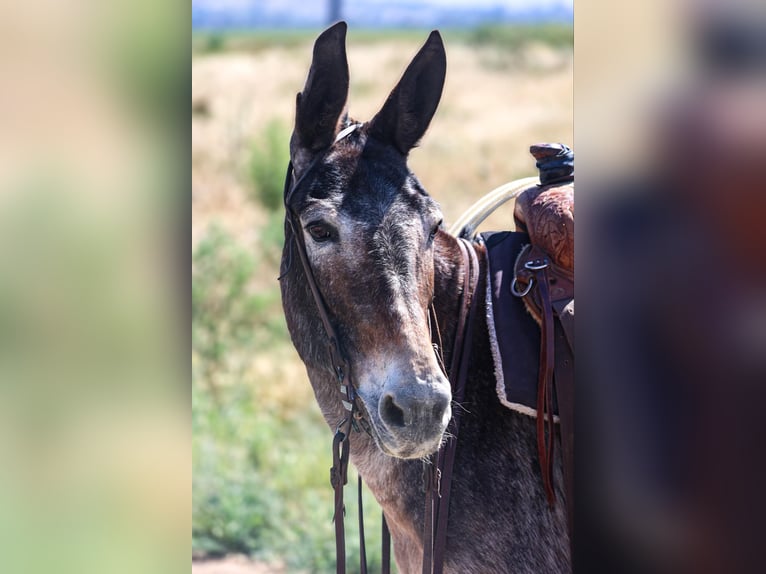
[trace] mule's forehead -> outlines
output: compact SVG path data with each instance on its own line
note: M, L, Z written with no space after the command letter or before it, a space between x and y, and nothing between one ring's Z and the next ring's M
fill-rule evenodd
M438 205L425 191L414 175L409 171L403 158L394 156L383 157L378 153L368 153L369 145L362 150L341 148L330 153L316 169L306 190L300 210L304 218L340 217L356 222L365 227L375 228L391 217L405 218L438 216Z

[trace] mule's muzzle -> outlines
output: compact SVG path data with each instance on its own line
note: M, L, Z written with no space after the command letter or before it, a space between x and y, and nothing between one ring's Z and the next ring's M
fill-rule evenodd
M419 458L430 454L438 449L443 435L451 416L451 395L449 385L445 380L432 383L415 382L408 384L387 385L379 400L378 409L378 417L385 427L387 438L393 439L385 445L390 454L402 458Z

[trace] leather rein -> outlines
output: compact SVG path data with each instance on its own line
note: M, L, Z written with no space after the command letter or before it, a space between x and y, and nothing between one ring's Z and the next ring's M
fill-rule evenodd
M468 376L472 345L476 311L475 298L479 281L480 269L478 258L474 245L461 237L458 241L463 261L463 277L459 309L459 314L453 347L449 378L451 386L453 410L445 435L447 439L436 453L432 454L424 470L426 495L424 522L424 554L422 570L423 574L441 574L443 570L447 531L451 484L460 425L460 421ZM433 320L437 328L432 334L435 349L442 349L438 328L434 314ZM433 306L430 309L433 314Z
M334 518L336 541L336 574L345 574L345 542L343 488L346 483L350 451L349 439L352 428L358 432L361 425L369 433L356 400L357 394L347 359L342 351L339 338L309 262L298 214L289 207L289 201L294 191L316 163L326 156L325 152L314 160L302 177L294 182L292 162L288 165L284 189L284 203L292 237L318 313L329 342L329 351L332 368L343 396L342 403L348 414L337 426L332 445L333 464L330 470L330 481L334 491ZM424 475L426 495L423 542L424 549L423 574L442 574L445 553L451 482L460 423L461 407L453 408L453 414L447 428L447 439L436 453L432 454L424 465ZM454 405L460 405L464 398L472 343L476 305L473 305L480 275L478 256L472 243L464 239L458 239L464 267L458 320L449 375ZM360 574L367 574L362 501L362 477L358 476L358 498L360 549ZM442 345L435 309L432 303L427 313L438 364L444 369L441 353ZM382 574L390 574L390 534L384 514L382 520ZM340 132L334 142L341 140L360 126L356 123ZM290 254L287 269L281 274L280 279L288 273L292 263Z

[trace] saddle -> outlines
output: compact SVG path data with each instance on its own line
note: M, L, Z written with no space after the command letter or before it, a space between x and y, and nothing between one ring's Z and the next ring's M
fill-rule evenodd
M538 453L544 486L549 503L555 504L553 481L553 458L556 435L560 437L564 471L564 487L571 545L573 540L574 354L574 213L573 154L569 148L560 144L537 144L529 148L540 172L540 181L521 190L516 199L514 214L517 232L481 233L476 240L485 246L488 255L487 320L492 346L498 396L502 404L514 410L537 418Z

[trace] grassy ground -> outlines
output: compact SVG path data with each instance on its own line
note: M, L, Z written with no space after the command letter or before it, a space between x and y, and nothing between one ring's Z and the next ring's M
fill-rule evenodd
M193 550L196 555L244 554L281 565L288 572L327 572L333 570L332 497L329 481L331 431L320 417L304 371L289 342L281 312L277 283L279 251L282 239L281 189L296 92L301 89L309 66L314 30L284 34L266 33L195 34L193 41L192 85L193 417L194 433ZM485 192L509 180L534 174L534 163L527 150L531 143L546 141L572 142L572 76L571 27L514 27L445 32L449 72L440 107L419 149L412 151L410 164L422 183L442 205L448 225ZM350 114L360 120L369 119L379 107L428 33L416 30L388 33L349 30L348 53L351 76ZM370 522L371 562L377 563L377 509L370 495L366 502ZM506 209L487 223L487 228L511 228L511 213ZM350 565L356 558L354 520L349 520ZM350 499L348 516L356 512Z

